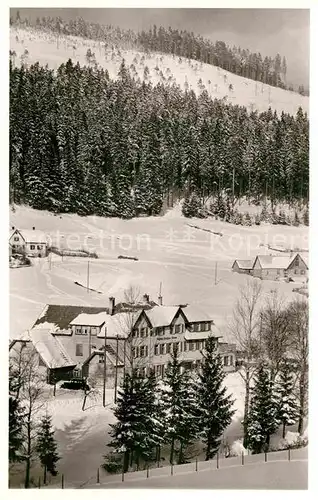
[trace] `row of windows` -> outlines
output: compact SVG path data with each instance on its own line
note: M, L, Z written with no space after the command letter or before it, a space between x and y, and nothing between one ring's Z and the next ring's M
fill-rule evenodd
M79 326L73 326L73 333L77 334L78 335L88 335L89 333L92 335L97 335L99 332L99 327Z
M142 338L150 336L160 336L165 334L165 329L165 327L157 327L152 329L147 327L143 327L141 328L137 328L133 330L132 335L133 337ZM208 331L210 328L210 322L202 322L200 323L195 323L190 326L191 331ZM177 324L172 327L166 329L169 334L174 334L184 333L185 329L185 324Z
M201 341L176 342L163 343L161 344L155 344L153 355L159 355L172 354L173 352L174 346L176 346L178 352L186 352L190 351L201 350L205 348L206 341L205 340ZM147 357L149 353L148 346L141 346L139 347L134 347L132 351L134 358Z

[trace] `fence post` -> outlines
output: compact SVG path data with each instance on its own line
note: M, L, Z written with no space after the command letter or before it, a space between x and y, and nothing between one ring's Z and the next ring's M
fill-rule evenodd
M219 451L217 451L217 469L219 469Z
M157 468L160 468L160 458L161 452L161 448L159 445L158 449L157 460Z
M291 459L291 450L289 446L288 451L288 461L292 460Z
M242 450L241 463L243 467L244 465L244 453Z
M265 451L265 462L267 462L267 451Z
M98 467L97 472L97 482L96 480L97 484L100 484L100 477L99 473L100 475L99 469Z
M41 479L39 476L38 481L38 487L40 490L41 486Z
M146 477L149 478L149 466L147 463L147 470Z
M171 477L173 474L173 463L171 463Z
M197 473L198 470L198 459L196 456L196 462L195 469Z
M124 482L124 469L122 469L122 482Z
M61 483L61 488L64 489L64 474L62 474Z

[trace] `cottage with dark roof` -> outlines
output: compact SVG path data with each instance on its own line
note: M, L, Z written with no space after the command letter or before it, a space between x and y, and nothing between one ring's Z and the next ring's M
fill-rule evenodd
M25 229L21 230L12 227L12 231L8 242L12 245L12 253L21 253L25 254L29 256L38 257L45 257L47 254L47 239L45 234L41 231L35 229L35 227L31 230Z

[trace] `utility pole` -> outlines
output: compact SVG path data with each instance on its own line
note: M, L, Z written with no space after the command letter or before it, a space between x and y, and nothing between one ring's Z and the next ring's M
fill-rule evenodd
M118 336L117 334L116 341L116 357L115 374L115 380L114 397L114 401L116 404L117 400L117 390L118 372Z
M89 293L89 261L88 259L87 266L87 293Z
M106 403L106 351L107 335L107 331L105 326L104 348L104 357L103 376L103 407L105 407Z
M232 184L232 192L233 200L234 202L234 198L235 184L235 168L233 168Z
M217 285L217 263L216 261L215 268L215 285Z

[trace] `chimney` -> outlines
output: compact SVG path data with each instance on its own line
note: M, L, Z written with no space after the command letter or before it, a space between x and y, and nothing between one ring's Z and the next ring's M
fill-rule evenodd
M110 315L114 315L115 309L115 298L113 297L109 297L109 313Z
M158 297L158 299L159 305L162 306L163 304L163 298L160 294Z
M31 229L35 230L35 227L34 227Z
M149 304L149 296L148 294L144 294L143 296L143 300L145 304Z

